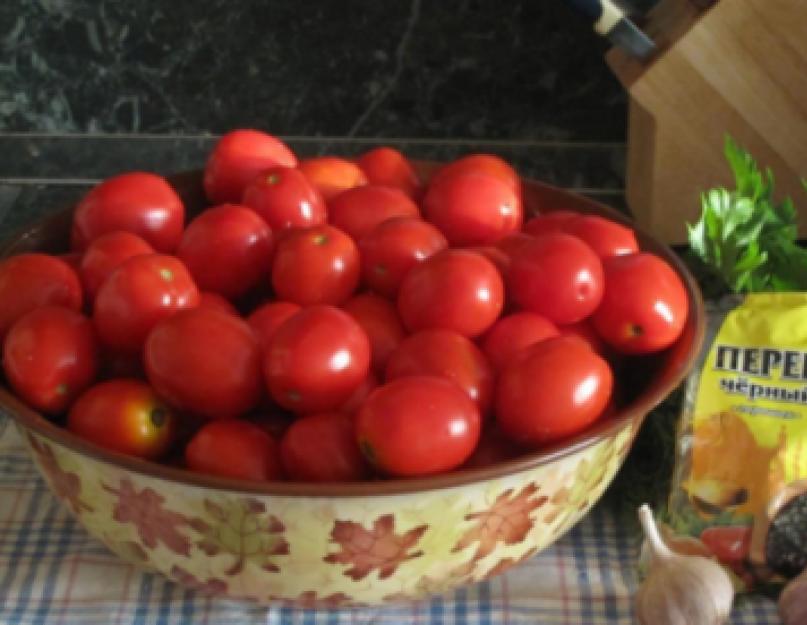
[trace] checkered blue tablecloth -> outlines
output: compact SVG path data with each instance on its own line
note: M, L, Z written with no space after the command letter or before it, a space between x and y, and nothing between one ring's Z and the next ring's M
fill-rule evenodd
M157 575L146 573L118 559L83 531L67 510L51 496L24 449L15 428L6 421L0 421L0 625L22 624L73 625L184 625L189 624L236 625L264 624L271 625L500 625L627 625L635 623L630 601L637 582L634 567L640 542L635 528L617 524L606 509L597 508L556 545L504 575L429 601L379 609L332 610L312 611L279 607L265 608L201 597ZM743 598L734 609L731 625L758 625L779 624L774 603L766 598Z

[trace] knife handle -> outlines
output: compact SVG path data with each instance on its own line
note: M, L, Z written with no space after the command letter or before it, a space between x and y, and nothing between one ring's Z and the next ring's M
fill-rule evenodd
M566 0L578 10L592 19L596 31L601 34L607 34L624 16L623 10L611 0Z

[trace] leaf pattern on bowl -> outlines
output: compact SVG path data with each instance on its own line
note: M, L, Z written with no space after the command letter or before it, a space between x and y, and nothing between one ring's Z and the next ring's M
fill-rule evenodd
M225 575L231 576L239 574L247 561L252 561L265 571L276 572L280 570L274 560L276 556L289 555L289 544L283 536L286 526L274 515L265 516L267 511L266 507L262 502L255 499L242 499L220 504L205 498L204 505L208 520L197 518L191 519L190 524L203 537L195 545L210 557L223 553L234 556L234 562L224 571Z
M479 561L494 551L498 543L512 545L523 541L535 523L531 513L547 502L548 496L535 497L540 488L533 482L523 487L515 496L514 489L509 489L500 494L489 508L466 515L465 520L475 522L460 538L451 552L461 551L477 542L477 548L471 561Z
M173 552L186 557L190 555L191 540L177 528L190 524L185 516L164 507L165 497L147 486L139 491L128 478L122 478L117 489L102 482L103 489L117 497L112 516L120 524L133 523L144 546L153 550L160 543Z
M67 504L76 516L80 516L84 511L93 512L93 507L81 500L81 480L77 474L63 470L54 454L50 445L28 433L27 437L31 448L34 452L40 468L45 475L55 496Z
M216 596L225 594L229 587L225 581L215 578L208 578L204 583L195 576L178 565L174 565L171 569L169 575L178 582L193 590L209 596Z
M352 565L343 573L355 581L363 579L376 569L380 580L390 577L401 563L422 556L422 551L412 552L408 551L416 545L429 526L425 524L411 529L402 534L395 533L395 518L393 514L385 514L375 519L371 529L365 529L361 524L350 521L336 520L331 533L331 541L340 546L340 551L324 557L325 562Z

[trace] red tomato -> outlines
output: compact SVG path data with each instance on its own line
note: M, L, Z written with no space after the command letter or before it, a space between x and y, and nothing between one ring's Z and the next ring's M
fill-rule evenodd
M606 408L612 391L613 377L609 365L578 338L561 336L542 341L528 348L525 354L505 367L499 378L496 394L496 417L502 430L517 442L532 446L539 446L579 433L596 420Z
M445 250L417 265L407 273L401 286L398 297L398 308L405 325L410 331L432 328L452 329L470 338L483 334L495 321L503 309L504 288L500 274L492 262L480 254L463 250Z
M0 264L0 341L4 338L11 325L24 314L44 305L56 305L79 311L82 306L82 291L79 279L75 271L61 259L38 253L25 253L5 259Z
M504 182L520 197L521 193L521 186L520 179L517 173L508 163L498 156L487 154L471 154L458 159L440 168L432 178L431 183L458 173L479 173L495 177Z
M357 388L346 402L340 406L339 411L345 414L353 415L359 410L366 400L369 395L379 384L378 380L375 375L371 370L361 385Z
M351 188L366 185L368 181L363 171L354 163L342 158L330 156L324 156L306 159L300 162L299 169L322 196L327 203L343 191Z
M260 427L247 421L233 419L208 423L198 431L185 448L185 460L187 467L196 472L225 477L256 481L282 480L282 470L280 462L279 447L275 440Z
M436 225L452 245L463 246L493 244L504 236L521 228L523 217L523 210L519 194L499 178L484 174L469 172L459 172L448 176L443 176L429 185L423 200L423 212L426 219Z
M51 414L63 412L95 379L98 367L97 347L94 330L90 321L79 313L67 308L55 306L43 306L28 313L19 319L12 327L5 338L3 356L3 368L9 383L16 393L34 409Z
M250 327L240 318L208 308L196 308L175 314L156 325L145 342L144 359L148 378L158 393L178 409L206 419L227 419L244 414L259 402L262 392L262 382L259 344Z
M398 189L374 185L368 185L347 190L333 198L328 204L329 222L342 230L358 242L381 223L390 219L400 217L420 218L419 209L412 199Z
M386 381L409 376L434 376L446 378L453 382L475 402L483 419L490 409L494 390L494 371L484 355L474 343L464 336L449 330L424 330L411 335L405 339L390 357L386 370Z
M314 414L299 418L286 431L280 443L281 460L286 475L292 480L308 482L344 482L359 481L369 476L369 468L358 446L354 430L354 425L352 416L336 412Z
M419 219L405 218L395 218L382 223L360 241L359 246L361 253L362 275L366 284L375 291L387 297L395 297L406 273L413 267L439 251L445 249L448 244L444 236L432 225Z
M466 250L480 254L493 263L503 277L507 274L511 261L510 257L502 250L498 246L489 245L485 246L473 246L465 248Z
M387 300L376 295L366 293L355 296L341 307L356 320L365 332L370 342L371 350L371 366L377 373L383 373L389 358L404 338L406 334L394 305Z
M510 234L509 234L497 241L496 247L510 258L514 257L519 252L530 244L534 239L534 237L523 232L515 232Z
M130 258L136 256L155 253L155 249L139 236L125 231L115 231L100 236L90 243L81 260L80 267L80 275L88 300L93 302L101 285L117 267Z
M688 297L685 287L676 272L665 261L647 252L623 256L615 256L604 261L606 289L603 299L593 318L594 326L602 338L619 352L629 354L645 354L665 349L674 343L682 332L688 315Z
M412 165L402 153L390 147L379 147L364 153L356 162L365 174L370 184L381 185L398 188L411 198L416 199L420 194L420 180Z
M386 474L403 477L422 476L449 471L459 466L468 459L478 442L480 433L480 417L477 407L454 383L439 377L417 376L394 380L374 390L356 416L356 435L363 454L370 463Z
M578 218L580 214L572 211L562 210L557 210L536 216L525 223L523 229L526 234L534 236L558 232L564 232L567 224L571 221Z
M220 138L209 157L205 168L203 184L207 198L214 204L232 202L237 203L241 201L246 186L262 171L276 166L297 167L297 159L288 147L277 138L257 130L239 129L227 133Z
M157 251L163 253L172 253L179 243L183 232L185 211L182 201L175 191L163 177L147 172L130 172L108 178L92 189L77 205L73 216L72 243L73 250L85 251L90 242L102 235L116 231L128 231L141 237Z
M262 348L266 347L270 339L278 328L302 308L298 305L290 302L278 301L273 301L264 304L252 312L247 319L248 323L257 337Z
M285 300L304 306L319 304L341 304L350 297L358 285L360 270L359 251L352 239L339 229L329 225L321 225L308 228L290 231L278 241L272 272L272 284L279 299Z
M574 324L557 326L560 334L570 336L575 336L585 341L598 354L605 357L608 351L608 347L599 335L589 319Z
M537 237L514 257L508 272L508 287L513 300L523 309L540 314L557 324L569 324L578 322L592 313L600 303L603 293L603 268L599 257L580 239L564 233L553 233Z
M326 205L321 195L300 170L286 167L274 167L262 172L252 180L244 191L243 204L253 209L275 231L296 227L308 227L322 224L327 221Z
M136 353L140 351L151 329L161 320L180 310L196 307L199 303L199 292L183 263L173 256L153 254L133 257L126 261L115 270L103 284L97 294L93 314L93 320L100 339L105 346L124 353Z
M200 289L218 293L230 299L238 298L257 285L269 274L272 261L273 242L271 229L256 213L247 207L231 204L226 204L205 210L188 225L176 255L184 262Z
M271 396L280 406L298 413L324 412L337 409L346 402L367 377L370 366L370 342L360 325L346 312L331 306L313 306L302 310L284 323L273 335L265 352L264 371Z
M483 350L489 361L497 371L501 370L518 354L528 347L539 342L559 335L559 330L552 322L540 315L528 312L517 312L501 318L492 327L483 338L482 345Z
M594 251L597 255L604 259L613 256L636 253L640 250L633 229L616 222L594 215L579 215L564 224L564 231L575 236L586 242Z
M198 307L206 307L218 310L222 312L236 316L240 316L235 307L226 299L217 293L207 292L201 292Z
M107 449L125 454L154 460L162 457L168 452L176 438L178 425L176 417L147 384L133 379L118 379L105 382L92 387L79 397L70 410L66 428L77 435Z
M740 526L716 526L704 529L700 536L700 540L719 561L725 564L742 564L748 556L751 542L752 528Z

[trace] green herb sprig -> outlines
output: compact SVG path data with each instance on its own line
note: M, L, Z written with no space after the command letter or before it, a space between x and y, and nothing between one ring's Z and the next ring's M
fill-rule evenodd
M807 290L807 250L798 245L797 236L796 210L790 197L778 203L773 200L775 184L773 173L768 169L762 172L750 154L728 137L725 143L725 154L734 175L736 189L715 188L701 195L702 213L699 221L693 225L687 224L690 246L693 253L734 292L787 291Z

